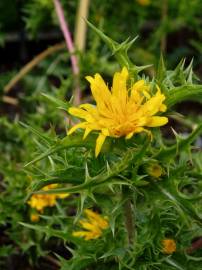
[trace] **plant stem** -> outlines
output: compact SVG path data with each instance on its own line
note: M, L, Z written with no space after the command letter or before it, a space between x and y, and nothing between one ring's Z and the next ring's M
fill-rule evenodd
M75 53L75 48L72 40L71 35L67 21L65 19L64 13L60 0L53 0L58 18L61 30L63 34L66 44L68 50L70 54L70 57L72 68L73 73L75 78L74 79L74 96L75 94L74 100L74 104L76 104L80 103L80 94L79 75L80 71L77 56L73 53Z
M77 12L76 18L75 35L74 42L77 49L82 52L85 50L86 41L86 37L87 25L85 20L89 17L88 16L89 10L90 0L80 0Z
M6 103L7 103L11 105L17 106L18 104L18 100L15 98L7 96L3 96L2 99L3 102Z
M123 211L124 211L125 220L125 224L128 235L128 244L131 245L133 243L134 239L134 234L135 230L134 223L134 217L132 207L131 201L129 188L127 187L123 187L123 199L125 200L124 207Z
M87 25L85 20L88 18L88 14L89 10L90 0L80 0L79 3L77 11L76 19L75 32L74 38L74 42L76 49L80 51L80 52L84 52L86 43L86 37ZM79 88L80 87L75 87L74 96L74 104L76 105L81 103L81 92ZM80 85L79 77L78 75L75 82L75 86Z
M165 28L166 20L167 22L168 12L168 0L163 0L162 2L162 6L161 21ZM164 55L166 53L167 45L167 40L166 33L164 33L161 39L161 51Z
M79 68L77 59L78 58L74 55L73 54L75 51L73 43L69 29L69 27L67 22L65 19L64 13L63 9L59 0L53 0L54 2L55 7L56 11L59 21L61 30L64 36L66 44L68 50L71 55L70 56L72 67L72 68L74 75L78 75L79 73Z

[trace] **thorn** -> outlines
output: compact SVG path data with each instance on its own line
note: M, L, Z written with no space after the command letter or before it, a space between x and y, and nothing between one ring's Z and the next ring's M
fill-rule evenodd
M143 70L145 69L153 66L153 64L149 64L151 65L137 66L136 65L133 69L136 73L137 71L137 74Z
M96 203L97 203L96 199L93 193L89 191L88 192L88 196Z
M106 165L108 174L109 173L111 172L111 169L109 164L107 160Z
M173 133L177 140L179 137L180 137L178 133L175 131L173 127L171 127L171 129Z
M76 251L75 253L75 250L66 245L65 244L65 248L73 255L74 258L77 253Z
M89 182L91 180L91 176L90 178L87 162L85 165L85 183Z
M74 224L77 223L81 216L83 211L85 201L87 196L85 191L81 192L80 193L80 199L79 206L77 212L77 213L74 220Z
M89 23L91 22L85 19L86 22L90 28L94 30L101 39L113 50L114 48L118 43L106 35L91 23Z
M132 48L131 47L139 37L138 35L135 37L126 44L126 51L127 53L128 49Z
M122 51L126 51L127 44L129 40L129 38L128 38L120 44L115 45L112 52L112 55L114 55L118 52L122 50Z

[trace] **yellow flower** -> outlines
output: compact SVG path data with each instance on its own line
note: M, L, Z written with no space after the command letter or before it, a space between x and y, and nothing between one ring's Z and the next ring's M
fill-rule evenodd
M55 206L57 197L58 198L64 198L68 196L69 196L68 192L67 194L33 194L28 202L28 203L31 207L36 209L38 211L42 213L45 207L51 207ZM46 186L41 190L47 190L55 188L59 185L56 184L51 184Z
M162 252L166 254L171 254L175 252L176 250L176 242L172 239L165 239L163 240L162 241L162 245L163 247Z
M38 222L40 218L38 214L36 213L32 213L30 216L30 220L33 222Z
M147 169L148 174L153 177L158 178L163 174L163 168L157 163L153 163L152 165L151 163Z
M150 4L150 0L136 0L140 5L145 6L149 5Z
M109 227L108 220L106 217L102 217L97 213L96 213L89 209L85 209L84 212L87 218L88 219L80 220L79 224L80 222L81 227L85 229L84 231L77 231L73 232L73 236L78 237L84 237L85 240L88 240L95 239L101 236L103 230L108 228Z
M109 89L102 78L99 74L95 74L94 78L89 76L85 78L90 82L92 94L95 100L97 105L85 104L80 105L79 108L72 107L68 110L70 114L83 119L85 121L74 126L69 130L68 135L72 134L77 128L86 129L83 138L84 140L92 130L99 131L99 135L96 142L95 154L97 157L107 136L116 138L124 136L129 140L135 133L145 132L149 133L149 131L143 127L156 127L164 125L168 122L167 117L155 116L158 112L162 112L166 111L166 107L163 103L165 96L163 95L158 87L156 93L152 95L150 86L143 80L139 80L128 89L127 88L128 71L126 67L124 67L121 72L115 72L113 79L113 83L111 91Z

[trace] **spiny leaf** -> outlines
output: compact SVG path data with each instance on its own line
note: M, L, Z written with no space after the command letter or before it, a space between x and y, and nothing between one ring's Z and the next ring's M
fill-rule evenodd
M52 154L64 148L65 147L63 147L60 145L56 146L54 146L50 147L47 151L44 151L46 152L42 154L37 157L33 160L29 162L27 164L26 163L24 167L26 167L35 163L45 158L46 157L47 157Z
M22 222L19 222L19 224L27 228L42 232L46 234L51 236L55 236L61 238L65 240L73 239L72 235L70 233L61 231L62 230L57 230L50 228L46 226L34 225Z
M202 223L202 217L200 217L190 202L186 200L179 197L177 193L172 187L170 183L170 185L166 183L161 184L159 183L157 184L153 182L157 189L159 189L161 193L165 195L168 199L172 201L183 210L183 212L187 213L189 215L195 220L201 223Z
M75 147L81 147L90 148L94 147L94 143L95 137L92 135L88 137L85 141L83 140L80 134L75 134L72 136L67 136L61 140L59 140L44 153L40 155L33 160L26 164L25 167L26 167L35 163L49 156L50 155L55 153L63 149Z
M165 261L170 265L173 266L178 270L187 270L185 268L180 265L178 264L180 263L178 263L172 259L168 257L164 259L166 260Z
M202 101L202 85L185 85L177 87L170 89L166 95L166 99L165 102L168 107L169 108L176 104L186 100L195 100L199 99L199 101Z
M149 143L149 139L147 139L144 145L139 149L128 149L128 150L122 158L117 162L112 165L110 171L107 169L103 172L94 177L91 177L88 181L76 186L72 186L64 188L53 189L45 191L41 191L35 192L37 190L33 190L34 193L39 194L51 194L78 193L84 190L92 189L104 184L105 182L110 183L110 178L112 183L117 184L122 184L126 185L130 184L125 181L120 180L118 181L114 181L114 177L117 177L118 174L122 172L129 167L131 163L134 162L134 163L138 160L142 158L143 154L146 150ZM46 185L47 184L42 182L41 187ZM29 196L31 195L30 193Z
M66 111L68 110L68 108L72 106L69 102L64 102L61 100L50 95L43 93L41 94L50 101L58 106L58 108Z
M158 65L157 74L156 76L157 82L161 87L161 82L162 82L166 75L166 69L163 56L161 53L160 59Z
M37 130L29 125L26 124L22 122L19 122L20 124L31 132L33 133L38 137L43 140L46 144L50 145L51 143L55 142L55 141L46 135L45 136L43 131L43 133L38 130Z
M202 124L198 126L187 138L179 140L179 137L178 140L178 144L176 144L170 147L167 147L159 151L159 152L155 157L156 159L163 160L169 160L175 156L176 156L179 151L182 151L188 147L198 136L202 131Z
M137 37L136 37L131 40L127 39L123 42L120 44L112 39L106 35L87 20L86 21L87 23L104 42L105 42L112 52L112 55L114 55L121 67L127 67L127 68L130 72L133 75L137 78L137 74L141 71L151 66L152 65L138 66L137 66L133 63L132 63L127 54L128 50L133 44L136 41Z

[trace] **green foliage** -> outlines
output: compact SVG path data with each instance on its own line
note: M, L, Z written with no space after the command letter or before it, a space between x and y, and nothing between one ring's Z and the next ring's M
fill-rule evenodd
M23 225L38 231L42 231L48 235L57 236L67 242L67 247L73 255L69 261L59 256L61 263L61 269L92 269L98 265L102 269L162 269L200 269L196 261L200 259L197 252L191 256L185 252L191 245L191 240L200 236L202 219L200 203L201 199L201 180L196 174L195 160L197 155L192 151L194 142L202 132L202 126L196 123L197 127L185 138L175 134L177 140L169 146L158 128L154 134L154 138L152 143L143 135L139 135L128 141L120 139L117 145L117 140L108 140L99 158L95 160L94 153L95 137L93 133L87 140L83 141L80 133L62 138L54 137L46 137L41 133L28 126L29 130L38 138L40 145L38 155L26 165L32 167L29 172L35 180L31 186L31 191L35 194L55 194L67 192L77 196L77 221L84 209L95 206L102 210L104 214L109 217L110 229L105 232L100 239L88 241L76 239L71 234L73 230L73 224L66 228L64 234L64 228L55 232L49 223L49 230L42 227L25 224ZM167 71L161 58L156 79L162 86L170 109L173 105L187 99L201 96L201 85L195 84L191 64L185 70L183 61L172 71ZM132 206L132 213L135 223L134 233L129 245L127 240L129 233L128 229L123 226L127 220L127 215L124 211L124 206L129 200ZM177 246L176 253L169 256L162 253L162 241L167 238L175 239ZM152 162L160 164L164 172L157 180L149 175L145 168L149 167ZM57 188L42 192L42 187L54 183L63 184L64 188ZM121 56L116 58L122 66L122 59L127 62L127 57L124 50L119 50ZM119 45L104 37L105 41L110 42L112 50L116 46L120 48L126 45ZM48 96L49 100L64 109L64 104ZM93 27L98 35L103 34ZM74 243L75 247L72 249L70 243Z

